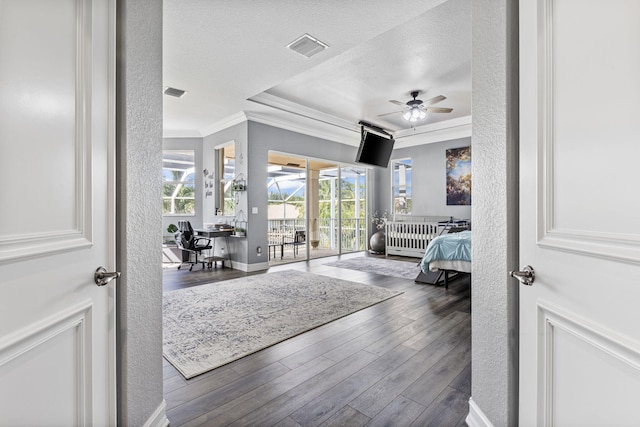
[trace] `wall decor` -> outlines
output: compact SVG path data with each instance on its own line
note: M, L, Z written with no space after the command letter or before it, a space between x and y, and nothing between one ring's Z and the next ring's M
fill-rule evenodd
M446 193L447 205L471 205L471 146L451 149L446 149Z

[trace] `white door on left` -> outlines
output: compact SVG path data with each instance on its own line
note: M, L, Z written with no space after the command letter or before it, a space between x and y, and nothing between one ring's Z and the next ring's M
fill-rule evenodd
M105 286L96 286L93 273L100 267L115 271L114 128L115 0L0 0L0 426L90 425L101 426L115 425L115 279Z

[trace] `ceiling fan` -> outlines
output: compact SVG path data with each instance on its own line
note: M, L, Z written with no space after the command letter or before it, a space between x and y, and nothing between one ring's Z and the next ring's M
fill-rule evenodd
M384 116L392 114L403 113L403 118L408 121L413 122L425 118L428 113L449 113L453 111L453 108L433 107L429 107L429 105L433 105L446 99L442 94L424 101L416 98L420 93L420 91L412 91L411 95L413 99L404 103L394 100L390 100L391 103L404 107L405 110L378 115L378 117Z

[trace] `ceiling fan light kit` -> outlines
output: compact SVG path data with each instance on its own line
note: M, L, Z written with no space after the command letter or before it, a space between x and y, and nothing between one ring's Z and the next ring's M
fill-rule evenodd
M407 111L403 114L403 118L408 121L413 122L423 119L426 117L426 112L418 107L416 106Z
M389 101L396 105L402 106L407 109L403 112L398 112L382 114L378 116L386 116L390 114L401 113L405 121L414 122L427 118L427 113L449 113L454 109L450 108L446 108L428 107L428 105L432 105L446 99L442 94L425 101L416 98L421 91L412 91L410 95L414 98L405 103L394 100Z

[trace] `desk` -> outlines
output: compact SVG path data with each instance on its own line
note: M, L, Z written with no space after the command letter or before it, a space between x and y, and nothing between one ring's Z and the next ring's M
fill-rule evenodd
M210 270L214 265L217 269L217 262L222 260L222 266L224 269L224 261L228 260L231 264L230 253L229 236L233 234L233 229L194 229L194 233L198 236L203 237L210 238L212 242L211 256L205 258L205 263L206 261ZM216 239L221 237L225 238L226 250L226 257L220 256L215 256L215 247Z

